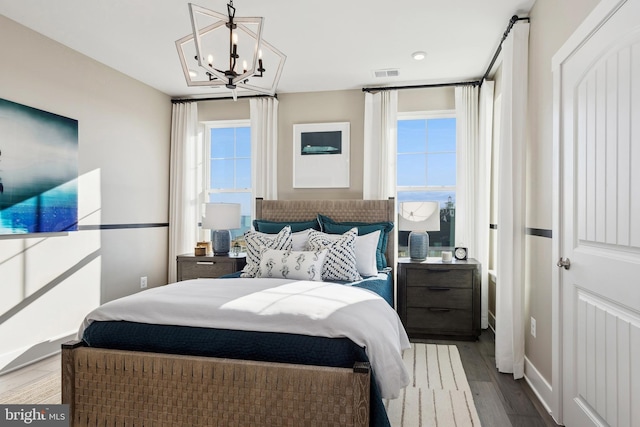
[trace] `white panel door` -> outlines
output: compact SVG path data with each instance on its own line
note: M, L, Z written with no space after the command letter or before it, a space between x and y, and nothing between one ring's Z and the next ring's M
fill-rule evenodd
M640 0L613 1L605 0L596 11L603 17L598 20L586 19L591 29L580 28L570 41L575 45L554 71L559 88L557 92L560 153L560 256L570 259L570 266L560 274L560 315L562 339L562 404L564 425L571 427L596 426L640 426ZM607 14L602 14L602 4L611 6Z

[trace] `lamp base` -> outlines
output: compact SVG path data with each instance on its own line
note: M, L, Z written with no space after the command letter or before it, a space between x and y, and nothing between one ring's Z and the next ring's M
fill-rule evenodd
M231 234L229 230L213 230L212 233L213 251L214 255L226 255L229 253L231 245Z
M428 254L429 246L429 237L427 232L417 231L412 231L409 235L409 253L411 260L420 261L426 260Z

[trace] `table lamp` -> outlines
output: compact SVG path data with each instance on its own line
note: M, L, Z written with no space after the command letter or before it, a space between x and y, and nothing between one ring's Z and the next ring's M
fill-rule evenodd
M240 228L241 209L241 205L236 203L207 203L205 206L205 215L202 219L202 228L211 230L211 237L213 245L213 251L214 255L224 255L229 253L231 245L231 235L230 230Z
M409 255L412 260L422 261L426 260L429 249L429 238L428 231L440 231L440 206L439 202L433 201L423 201L419 202L406 202L400 203L400 208L398 226L398 230L405 231L412 231L409 235Z

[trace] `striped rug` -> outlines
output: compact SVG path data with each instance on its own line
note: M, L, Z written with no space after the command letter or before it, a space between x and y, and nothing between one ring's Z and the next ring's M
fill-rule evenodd
M409 386L405 388L398 398L392 400L386 399L385 404L391 425L395 427L419 427L424 426L447 427L477 427L481 426L457 347L453 345L444 345L412 343L412 348L403 352L403 359L411 376L412 380Z

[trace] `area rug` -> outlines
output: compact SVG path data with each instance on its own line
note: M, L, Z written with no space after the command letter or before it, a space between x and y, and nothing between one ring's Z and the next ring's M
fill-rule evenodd
M452 427L477 427L481 426L457 347L453 345L444 345L413 343L412 348L403 352L403 359L411 377L411 384L403 390L397 399L384 401L392 427L419 427L423 426Z
M52 373L16 389L0 394L0 404L61 404L61 373Z

